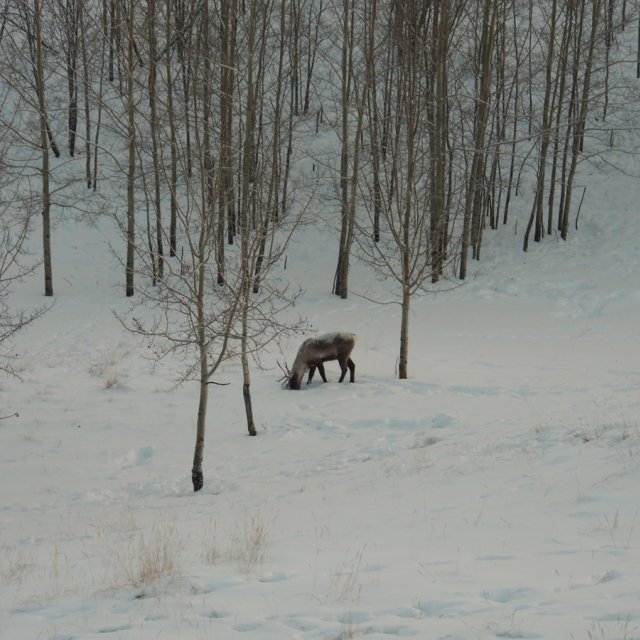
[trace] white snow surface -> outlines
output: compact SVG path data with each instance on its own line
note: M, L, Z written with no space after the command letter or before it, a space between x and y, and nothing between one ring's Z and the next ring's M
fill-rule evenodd
M282 390L276 360L292 359L303 336L292 336L279 352L264 355L265 371L254 367L252 385L258 437L247 437L239 363L229 362L217 378L229 386L211 386L203 491L193 494L190 479L197 406L197 383L173 385L186 363L175 360L154 361L145 342L124 330L112 312L126 311L122 271L107 245L122 242L108 221L58 224L53 234L55 307L16 338L21 380L0 379L0 415L20 414L0 421L0 638L8 640L308 639L477 638L640 639L640 222L637 179L583 165L581 179L590 184L578 228L565 243L553 237L520 252L526 213L495 232L486 230L482 261L473 263L468 281L450 291L425 294L414 302L411 318L409 380L395 377L399 335L399 307L370 301L391 299L392 283L381 283L354 258L349 299L341 301L330 293L338 243L337 234L317 243L311 226L300 231L289 250L288 271L305 289L293 312L305 316L318 331L357 331L355 384L339 384L336 363L327 364L328 385L318 380L299 391ZM18 287L13 302L20 307L42 304L40 273ZM515 206L528 213L530 202L523 192Z

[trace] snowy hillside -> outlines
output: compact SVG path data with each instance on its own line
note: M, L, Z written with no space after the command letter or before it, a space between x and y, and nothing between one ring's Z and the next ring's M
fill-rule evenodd
M158 360L148 343L122 326L131 304L123 295L125 240L113 217L125 224L127 135L124 102L115 99L100 142L106 149L99 166L105 177L84 211L85 183L65 183L68 175L82 176L81 155L52 160L61 204L54 205L52 243L55 299L46 315L15 335L15 377L0 375L0 640L307 640L476 639L640 640L640 222L634 104L636 28L620 36L623 64L611 63L609 119L603 127L594 111L573 186L571 227L567 243L551 235L521 251L534 195L537 132L523 133L519 192L513 194L508 225L484 231L481 262L472 261L465 281L447 280L412 301L408 380L397 380L400 310L393 281L381 281L354 253L346 301L330 294L338 256L339 109L336 59L318 59L332 96L295 120L291 174L284 199L307 214L272 275L302 292L285 320L305 319L313 332L357 332L355 384L339 384L337 363L327 363L328 385L318 378L298 392L281 388L279 362L292 365L302 334L271 344L251 371L257 437L247 437L240 362L227 360L210 388L203 489L195 494L191 482L199 383L178 383L192 364L175 355ZM42 270L10 286L12 311L44 305ZM475 149L472 93L456 106L456 124L466 139L450 138L465 151ZM29 242L34 261L40 258L41 229L34 225ZM460 73L456 91L478 84L473 72ZM65 127L63 107L51 117L59 130ZM465 184L456 184L458 206L464 206ZM34 109L24 112L25 122L37 129ZM341 36L328 22L330 40ZM456 171L474 158L457 159ZM185 217L188 230L201 223ZM137 222L145 232L141 204Z
M384 293L365 267L354 266L354 295L342 302L328 293L337 242L325 248L303 236L292 246L304 248L303 295L295 310L320 330L355 330L360 338L354 352L356 383L338 385L336 363L327 364L328 385L317 380L299 393L280 389L276 359L292 361L299 339L265 358L266 371L253 371L258 438L246 438L239 368L230 363L219 378L231 384L213 389L205 455L205 489L194 495L189 476L194 441L197 392L194 382L173 388L182 363L149 359L147 346L123 329L112 313L128 308L120 289L122 274L106 243L119 237L105 220L95 227L68 224L54 231L58 296L48 316L18 336L20 381L3 378L0 389L0 413L20 415L0 422L0 637L10 640L111 638L121 640L169 638L191 639L496 638L640 638L640 364L640 283L637 181L617 174L603 177L593 169L590 203L582 210L580 230L565 243L548 240L525 255L514 237L515 222L488 237L484 257L467 283L451 292L423 296L413 308L410 380L395 379L399 318L396 306L378 305L356 294ZM40 304L40 282L32 278L17 292L16 305Z

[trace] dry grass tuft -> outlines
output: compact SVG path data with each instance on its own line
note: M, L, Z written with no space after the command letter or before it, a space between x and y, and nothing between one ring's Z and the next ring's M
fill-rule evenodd
M232 538L233 557L239 565L242 572L247 575L253 572L258 566L264 562L269 541L264 521L261 516L253 516L249 521L245 521Z
M31 562L27 560L25 552L17 547L7 547L0 556L0 577L5 584L10 585L21 585L31 566Z
M266 523L261 515L254 515L238 524L237 528L228 536L229 544L225 547L220 547L214 526L214 532L206 535L204 540L205 552L205 560L210 564L216 564L222 561L236 562L243 574L248 575L254 572L258 566L264 562L270 543Z
M118 384L118 379L116 374L114 374L107 376L104 380L104 384L103 389L108 390L114 387Z
M126 584L136 589L151 585L161 580L172 580L178 578L181 572L180 563L180 557L182 546L177 530L173 524L161 523L153 526L150 530L133 532L126 544L122 545L121 551L116 551L121 571L124 575Z
M89 367L89 374L102 380L104 389L108 390L118 386L121 383L118 375L118 368L123 354L111 351L107 353L100 353L95 356L93 361Z

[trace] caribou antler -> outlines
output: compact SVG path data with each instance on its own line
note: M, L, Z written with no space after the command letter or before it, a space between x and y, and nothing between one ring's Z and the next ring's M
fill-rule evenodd
M286 361L283 367L278 360L277 362L278 366L282 372L283 376L277 380L281 384L282 388L286 388L288 386L291 375L291 373L286 363Z

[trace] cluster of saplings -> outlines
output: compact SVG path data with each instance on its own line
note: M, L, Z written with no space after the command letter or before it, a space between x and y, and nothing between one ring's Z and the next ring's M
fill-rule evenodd
M240 356L248 431L256 434L251 407L249 359L282 335L299 327L281 319L296 297L280 284L284 258L302 222L335 230L337 259L332 292L345 299L351 287L349 266L355 255L392 283L401 307L399 378L407 378L411 298L447 279L466 279L470 259L480 259L484 232L509 223L515 207L527 222L520 229L523 250L552 233L566 239L579 210L574 191L579 163L614 141L617 118L610 95L609 70L635 53L626 43L626 27L638 18L626 1L449 0L442 2L375 0L294 0L278 3L237 0L133 0L90 3L79 0L15 0L0 9L0 163L0 310L3 350L14 333L46 311L10 312L10 285L34 267L23 255L27 240L41 232L45 297L55 295L51 233L63 217L112 216L123 234L120 251L125 294L148 311L119 318L127 328L152 340L159 354L183 351L191 364L184 376L200 381L193 488L202 487L202 458L209 386L224 359ZM634 99L632 83L616 82L616 104ZM339 358L343 374L354 366L348 355ZM525 181L530 198L514 201ZM305 363L323 376L322 360ZM294 371L291 387L301 386Z

